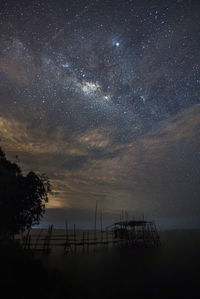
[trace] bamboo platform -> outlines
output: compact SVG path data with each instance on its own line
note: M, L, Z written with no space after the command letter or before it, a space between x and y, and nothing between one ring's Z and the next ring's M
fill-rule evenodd
M60 247L61 252L66 255L77 255L95 253L104 250L108 250L114 248L137 248L156 247L160 246L160 238L154 222L140 221L129 222L119 222L112 225L106 229L96 230L77 230L74 224L73 230L69 230L66 221L66 228L63 232L58 234L56 230L53 229L53 224L49 226L48 230L38 230L38 233L34 233L30 230L21 236L19 240L24 250L29 250L44 254L48 254Z

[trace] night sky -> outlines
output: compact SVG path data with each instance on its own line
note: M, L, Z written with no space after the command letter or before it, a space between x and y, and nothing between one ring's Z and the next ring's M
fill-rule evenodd
M161 227L200 227L200 157L200 2L189 0L131 0L115 0L17 1L1 1L0 8L0 143L8 158L19 163L25 173L31 170L47 174L51 181L53 188L44 222L61 223L67 218L83 225L92 219L97 200L107 220L116 218L122 210L128 211L130 216L145 214L147 218L156 218Z

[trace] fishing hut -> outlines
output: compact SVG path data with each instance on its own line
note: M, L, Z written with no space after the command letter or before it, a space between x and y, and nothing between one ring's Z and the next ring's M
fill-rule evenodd
M133 220L129 221L124 221L116 222L108 228L112 229L113 233L113 237L117 240L121 240L121 244L125 246L136 247L150 247L148 246L158 247L160 244L160 239L155 223L152 221L136 220Z

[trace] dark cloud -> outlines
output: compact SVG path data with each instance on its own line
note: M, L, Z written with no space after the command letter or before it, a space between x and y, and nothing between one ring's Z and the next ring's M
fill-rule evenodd
M89 157L83 155L77 156L73 156L73 155L70 157L65 159L65 161L62 165L65 169L69 170L83 168L84 166L84 164L86 164L89 158Z
M185 217L199 214L200 207L198 198L199 194L200 156L199 150L200 106L195 106L170 119L166 122L160 123L160 127L149 132L137 139L125 144L115 143L104 133L96 131L89 131L85 134L70 140L70 146L66 146L62 139L62 133L57 134L55 139L51 139L51 146L49 146L49 137L43 138L43 144L38 141L38 148L35 138L28 133L22 144L20 134L24 138L26 130L24 126L16 131L17 125L10 125L10 132L6 127L6 122L1 121L1 130L5 130L5 136L1 136L3 144L7 147L9 156L13 159L17 153L25 170L32 169L45 172L51 177L54 189L49 207L58 207L56 214L62 216L61 207L67 207L75 209L93 209L96 200L101 200L101 204L104 210L112 214L112 210L119 213L121 209L127 209L133 214L142 211L150 217ZM91 150L88 146L97 145ZM11 135L15 133L15 139ZM73 151L77 153L69 154Z
M81 215L81 211L93 208L96 200L100 200L105 212L112 214L111 209L118 211L124 209L136 212L142 211L154 217L180 217L199 213L198 195L199 191L199 112L200 85L199 20L200 7L197 1L121 1L42 1L16 1L12 5L6 1L1 3L0 40L0 132L1 143L10 158L14 159L17 153L24 171L34 170L47 173L53 184L53 192L49 205L49 209L57 208L56 215L62 217L61 209L77 209L77 215Z

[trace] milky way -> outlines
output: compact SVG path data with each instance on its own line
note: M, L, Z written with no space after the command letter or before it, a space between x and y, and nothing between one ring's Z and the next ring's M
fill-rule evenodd
M54 190L48 207L58 215L64 210L68 213L74 208L79 214L94 207L96 200L100 201L105 212L120 211L124 209L130 210L134 213L144 212L154 217L192 217L200 212L198 201L199 184L196 178L199 174L199 142L197 137L199 132L200 72L200 3L191 0L167 1L45 1L1 1L0 19L0 134L2 146L12 160L17 153L24 171L33 170L46 172L52 181Z

